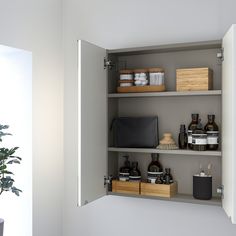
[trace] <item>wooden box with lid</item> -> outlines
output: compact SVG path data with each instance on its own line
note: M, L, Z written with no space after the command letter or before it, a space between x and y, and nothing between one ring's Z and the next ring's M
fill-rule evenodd
M210 68L206 67L202 68L195 68L177 69L176 72L176 90L179 91L197 91L212 90L213 88L213 72Z

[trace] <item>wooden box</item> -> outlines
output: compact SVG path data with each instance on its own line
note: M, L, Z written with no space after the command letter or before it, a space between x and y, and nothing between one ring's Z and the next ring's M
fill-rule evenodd
M112 183L112 192L121 193L130 194L139 195L140 193L140 182L133 182L125 181L113 180Z
M169 185L162 184L158 184L144 183L142 181L141 186L141 195L150 196L165 197L169 198L174 196L177 192L177 183L175 182Z
M213 71L210 69L206 67L207 68L195 68L181 69L177 69L176 72L176 90L179 91L195 91L212 90L213 88Z

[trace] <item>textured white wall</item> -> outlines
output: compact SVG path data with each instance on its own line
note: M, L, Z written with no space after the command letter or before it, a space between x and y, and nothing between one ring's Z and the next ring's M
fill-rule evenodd
M163 226L163 218L158 216L160 203L147 200L107 197L82 208L76 207L77 201L77 102L77 56L76 39L83 39L109 49L114 48L128 47L208 40L221 39L231 24L236 22L235 8L236 4L235 0L171 0L167 1L155 0L144 1L140 0L122 0L118 1L104 0L97 1L87 0L65 0L64 5L64 28L65 50L65 147L65 193L64 236L71 236L79 235L94 236L119 235L129 235L133 234L137 236L158 233L158 228ZM224 214L222 209L218 208L204 207L199 208L189 205L172 203L172 208L168 208L171 222L178 222L172 225L168 223L161 231L160 235L189 235L189 232L196 232L190 235L214 235L220 235L227 230L227 236L235 235L236 227L231 228L230 224L226 217L220 218ZM188 222L188 215L192 217L189 221L202 222L197 226L189 225L184 232L184 227ZM211 219L207 229L201 227ZM176 212L183 214L181 219ZM150 230L151 224L155 230ZM114 222L120 226L117 228ZM215 228L212 233L211 228Z
M63 74L62 51L62 4L60 0L23 0L19 1L15 0L8 1L0 0L0 44L6 45L27 50L32 52L33 63L32 67L33 79L32 83L33 101L32 113L33 117L32 124L33 134L32 132L33 142L32 146L33 152L32 158L33 162L33 236L60 236L62 232L63 163Z

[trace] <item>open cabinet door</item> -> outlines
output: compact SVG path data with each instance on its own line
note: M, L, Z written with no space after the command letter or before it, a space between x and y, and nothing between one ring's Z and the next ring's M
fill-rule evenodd
M79 121L78 130L78 205L82 206L105 195L106 195L106 189L104 185L104 177L107 173L107 74L104 68L104 59L106 56L106 50L97 46L96 46L84 41L80 40L78 42L78 123Z
M231 217L232 222L236 224L236 25L233 25L226 34L223 40L223 48L224 56L223 54L222 77L222 172L223 194L223 207L228 216Z

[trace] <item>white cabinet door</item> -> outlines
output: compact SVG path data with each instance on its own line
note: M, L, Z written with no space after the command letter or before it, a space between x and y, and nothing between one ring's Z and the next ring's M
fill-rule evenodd
M222 181L224 189L223 200L223 207L228 216L231 217L232 222L236 224L236 134L236 70L236 25L233 25L226 34L223 40L224 59L222 69L222 134Z
M106 56L106 50L104 49L79 39L78 44L78 123L79 121L78 130L78 205L82 206L107 194L104 185L104 177L107 173L107 74L104 68L104 59Z

